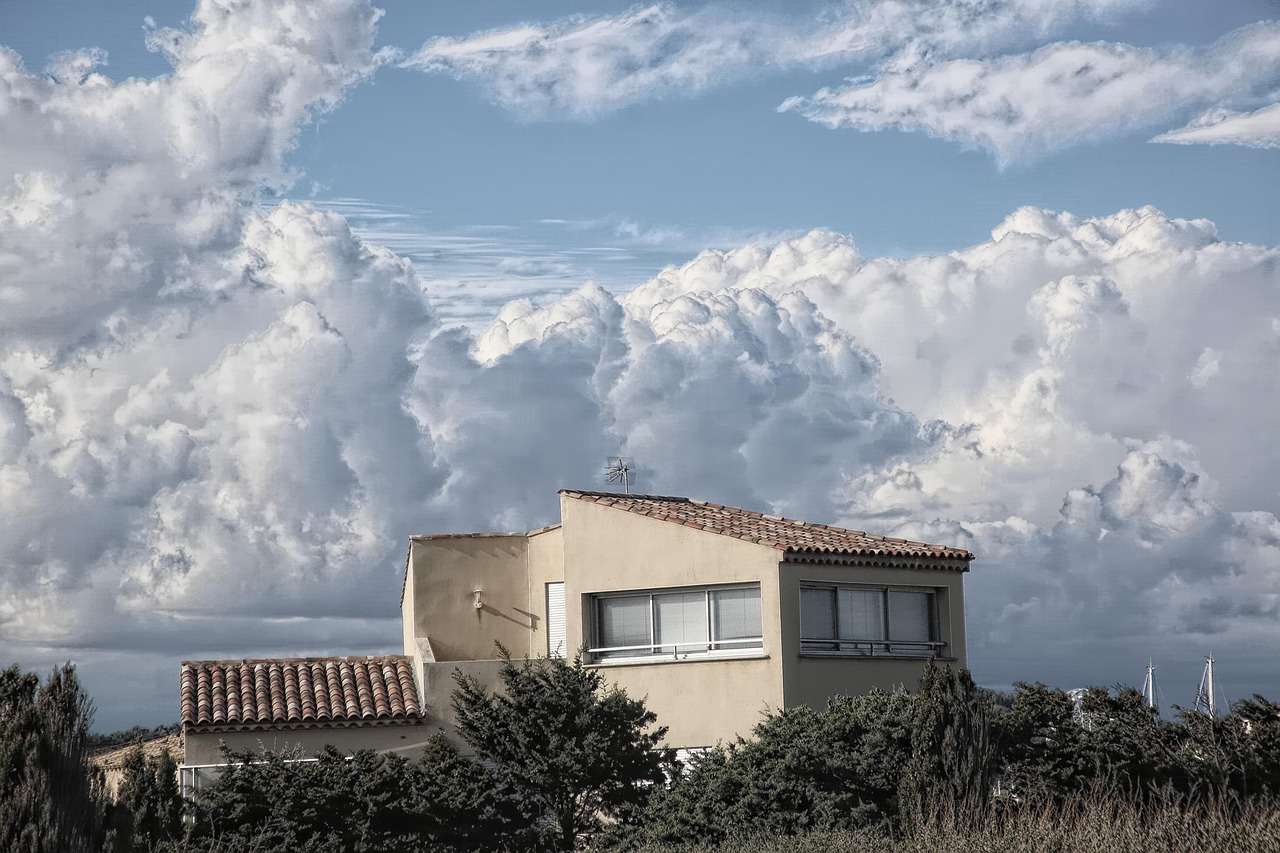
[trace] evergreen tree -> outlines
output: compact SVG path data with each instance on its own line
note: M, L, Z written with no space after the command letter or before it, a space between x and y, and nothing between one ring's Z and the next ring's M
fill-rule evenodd
M183 799L178 786L176 762L167 750L158 756L146 757L140 744L125 757L123 776L114 808L115 849L139 852L155 850L163 844L180 836L182 827Z
M540 846L556 850L571 850L602 828L601 818L624 819L644 800L651 786L665 783L669 753L657 748L667 729L654 726L657 717L639 700L632 699L616 686L607 687L598 671L584 667L580 654L571 662L543 659L514 664L505 648L500 647L502 692L490 692L475 681L459 674L453 699L458 731L480 759L490 762L498 784L521 804L530 832L541 833Z
M909 829L922 828L926 823L949 816L962 823L985 815L990 798L994 766L990 738L990 707L981 697L967 669L953 670L949 664L939 668L931 658L924 670L913 702L911 755L900 793L900 803L904 825Z
M888 829L896 818L898 785L910 754L911 697L904 692L873 691L868 695L832 698L824 709L817 710L802 706L770 714L754 730L752 738L694 756L689 771L677 779L669 790L656 789L641 815L641 825L634 831L611 830L608 841L616 849L629 849L643 842L676 844L694 842L719 843L736 836L772 837L853 829Z
M1078 790L1087 777L1091 778L1082 750L1082 730L1076 719L1072 700L1064 691L1050 688L1043 684L1017 683L1010 709L994 716L992 721L993 743L997 749L1001 788L1023 801L1060 802L1071 792Z
M104 825L105 809L100 776L88 761L88 735L93 713L92 702L81 689L72 663L54 669L42 686L35 675L22 672L15 664L0 673L0 850L29 853L78 853L98 850Z

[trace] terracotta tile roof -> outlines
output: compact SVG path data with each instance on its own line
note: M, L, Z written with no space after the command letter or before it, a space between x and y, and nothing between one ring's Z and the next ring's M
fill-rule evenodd
M233 729L271 727L297 728L325 724L358 725L418 721L423 718L414 680L411 659L404 656L378 656L263 660L183 661L181 677L181 719L184 729Z
M120 747L114 747L92 755L89 760L105 770L122 769L126 759L133 750L141 746L144 756L148 758L158 757L167 750L176 761L181 762L184 756L184 744L183 737L179 732Z
M879 536L865 532L800 521L683 497L561 490L561 495L771 547L790 555L819 557L823 555L838 556L912 558L962 562L966 563L974 558L968 550Z

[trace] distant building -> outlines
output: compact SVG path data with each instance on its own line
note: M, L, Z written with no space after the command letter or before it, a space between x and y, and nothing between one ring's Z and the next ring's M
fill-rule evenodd
M257 745L313 752L326 742L344 749L415 750L435 730L451 731L455 670L495 686L499 670L495 642L517 656L569 656L582 649L586 661L656 712L671 746L696 749L748 733L766 710L824 703L830 696L915 685L929 655L966 666L963 579L974 556L965 550L885 537L677 497L562 490L560 524L526 533L443 534L411 537L402 596L403 656L183 663L182 718L188 765L217 763L220 739L239 749Z
M141 748L144 758L158 758L165 752L169 753L175 762L182 762L184 756L183 737L180 733L157 737L124 746L110 748L96 752L90 758L91 763L102 769L104 773L104 786L109 799L113 801L117 798L124 775L125 763L131 753L136 749Z

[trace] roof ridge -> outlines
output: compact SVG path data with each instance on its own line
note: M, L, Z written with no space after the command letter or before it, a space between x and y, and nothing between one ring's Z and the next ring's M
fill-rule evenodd
M237 665L280 664L312 663L319 662L357 662L397 660L409 660L411 657L401 654L388 654L374 655L358 655L258 658L234 658L201 660L195 659L183 660L180 665L220 665L233 664Z
M880 535L856 529L796 519L777 514L717 504L694 498L561 489L559 494L635 514L760 544L790 554L839 554L856 556L925 558L953 561L972 561L973 553L961 548Z

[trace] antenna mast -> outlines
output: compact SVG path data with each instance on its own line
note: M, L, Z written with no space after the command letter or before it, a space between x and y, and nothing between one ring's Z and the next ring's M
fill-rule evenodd
M636 476L634 458L618 456L616 457L607 457L606 470L606 483L621 483L626 494L631 495L631 485L635 482Z

